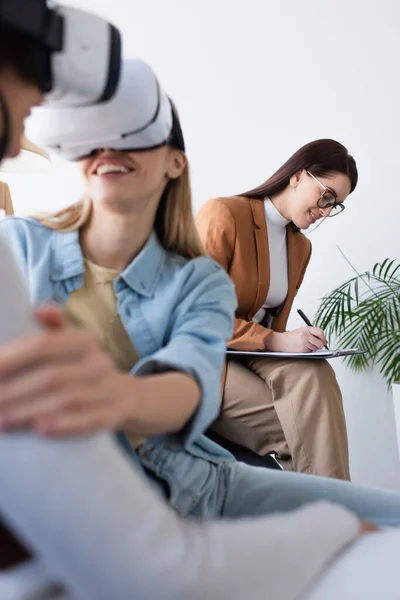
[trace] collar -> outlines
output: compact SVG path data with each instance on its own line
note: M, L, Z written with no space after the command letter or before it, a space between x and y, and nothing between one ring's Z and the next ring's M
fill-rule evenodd
M132 289L142 295L150 297L154 295L155 287L164 266L167 252L161 245L155 232L153 231L142 250L121 274L116 283L117 292L121 279ZM74 277L84 275L85 270L84 261L79 241L79 231L67 232L54 232L52 243L51 270L50 276L53 281L62 281Z
M79 241L79 230L66 233L54 231L51 242L51 253L50 276L51 280L56 281L62 281L76 276L83 275L85 271L84 262Z
M253 217L253 220L255 224L257 229L267 230L265 210L263 201L258 199L250 198L250 204Z
M250 198L249 199L252 213L253 221L256 227L256 229L267 230L266 218L264 201L258 199ZM289 229L296 233L301 231L295 226L293 222L290 222L288 228Z
M158 239L157 234L153 231L145 245L141 251L121 274L120 277L131 289L142 295L150 297L154 295L155 288L158 280L162 272L166 259L167 252L162 246Z
M277 228L282 230L286 228L290 221L285 218L278 210L273 203L269 198L265 198L264 203L264 207L268 223Z

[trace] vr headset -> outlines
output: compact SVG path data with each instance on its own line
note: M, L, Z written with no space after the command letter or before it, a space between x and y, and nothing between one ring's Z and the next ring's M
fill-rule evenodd
M77 160L88 156L97 150L106 148L127 151L140 151L153 149L168 144L184 151L185 145L178 119L174 116L170 100L162 89L156 76L147 63L139 59L123 60L120 84L113 98L107 102L93 106L85 106L73 108L45 106L33 109L31 117L26 121L26 132L29 139L52 152L68 160Z
M38 83L43 93L48 94L47 99L51 105L66 106L78 106L108 101L114 94L119 83L121 58L121 39L119 31L112 25L103 19L80 10L64 6L50 8L45 0L0 0L0 24L24 34L37 42L35 62L37 67Z

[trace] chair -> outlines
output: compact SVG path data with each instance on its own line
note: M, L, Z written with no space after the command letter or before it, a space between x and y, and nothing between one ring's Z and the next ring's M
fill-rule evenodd
M254 466L280 470L285 470L279 462L279 455L273 451L264 456L261 456L251 450L233 442L225 438L211 430L209 430L205 433L207 437L233 454L238 461Z

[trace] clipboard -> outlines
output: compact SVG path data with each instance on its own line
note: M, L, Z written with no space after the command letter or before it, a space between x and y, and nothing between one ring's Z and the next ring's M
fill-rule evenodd
M312 352L301 352L297 353L287 352L257 351L245 351L226 349L226 355L236 355L238 356L245 355L257 357L293 358L300 359L304 358L311 359L327 359L365 354L364 350L351 348L347 349L339 349L329 350L323 349Z

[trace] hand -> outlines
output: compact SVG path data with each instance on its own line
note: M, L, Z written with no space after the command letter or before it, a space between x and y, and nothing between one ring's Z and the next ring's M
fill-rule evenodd
M361 521L360 524L360 534L363 535L369 533L377 532L381 529L374 524L370 522L366 521Z
M47 328L41 333L21 338L0 347L0 428L7 431L19 428L32 428L43 435L67 435L84 434L105 429L118 429L128 419L136 387L137 379L119 372L109 357L101 348L93 333L65 326L61 311L52 306L37 312L37 317Z
M266 350L281 352L312 352L319 349L322 349L327 343L323 330L317 327L310 327L306 326L289 332L285 332L281 333L277 332L272 332L268 337L265 344Z

